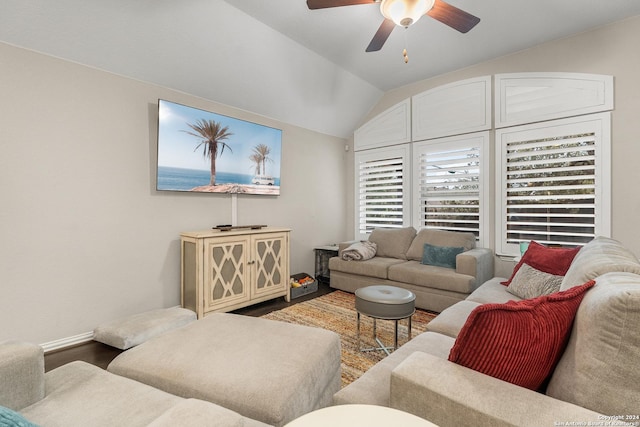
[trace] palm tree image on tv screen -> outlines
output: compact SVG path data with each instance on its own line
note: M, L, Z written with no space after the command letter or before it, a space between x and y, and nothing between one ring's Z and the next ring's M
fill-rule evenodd
M238 193L272 195L278 195L280 191L280 172L282 131L277 129L159 99L158 108L158 137L157 190L211 193Z

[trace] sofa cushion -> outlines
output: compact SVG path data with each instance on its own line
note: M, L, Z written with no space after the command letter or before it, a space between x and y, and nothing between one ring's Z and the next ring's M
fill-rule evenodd
M471 312L482 304L481 303L465 300L457 303L445 309L435 318L427 324L427 331L440 333L451 337L456 338L466 322Z
M369 240L377 245L376 256L395 258L405 260L407 260L406 253L416 234L415 228L411 227L405 227L407 228L395 229L388 229L378 228L374 229L369 237Z
M509 302L505 304L488 304L482 305L473 310L459 334L449 356L448 360L505 381L537 391L552 372L565 347L575 314L586 291L594 285L592 281L566 291L518 302Z
M181 398L135 381L110 373L99 367L80 361L74 361L46 373L46 397L21 411L26 418L37 424L45 426L104 426L147 425L170 408L181 401Z
M334 257L330 258L329 263L329 269L332 271L337 271L364 276L386 279L388 278L388 268L393 265L398 264L405 263L406 261L400 259L377 256L371 259L363 261L349 261Z
M553 293L559 291L563 276L550 274L536 269L525 263L524 263L513 277L507 288L507 291L523 299L529 299Z
M153 337L169 331L176 328L184 326L196 320L196 313L188 309L179 307L172 307L170 308L156 309L114 320L103 324L95 328L93 339L113 347L125 350L142 343Z
M435 246L425 243L421 263L425 265L431 265L455 269L456 267L456 256L466 250L462 247Z
M619 242L610 238L599 236L594 239L585 245L576 256L562 281L561 290L567 289L598 277L609 272L628 272L640 274L640 263L633 253L632 253Z
M198 426L197 425L210 427L214 426L225 427L246 427L245 421L249 420L237 413L212 403L196 399L185 399L180 402L168 410L147 426L150 427L155 427Z
M391 265L388 270L388 278L393 281L431 288L440 289L467 294L471 293L474 290L476 283L475 277L456 273L454 269L429 265L424 265L416 261L407 261L402 263Z
M506 279L501 277L495 277L485 282L469 295L466 300L485 304L490 303L505 303L509 301L518 301L522 299L512 294L507 291L507 287L501 284Z
M425 243L435 246L446 247L463 247L466 251L475 248L475 237L474 233L454 232L445 230L431 229L422 229L416 234L406 254L408 260L422 261Z
M605 414L637 414L640 407L640 365L638 361L638 350L640 346L640 276L630 273L609 273L596 278L596 285L585 297L576 315L572 333L564 354L558 364L547 389L547 395Z
M524 263L528 264L538 270L548 273L556 275L564 276L569 268L572 261L580 249L580 247L572 248L550 248L531 240L526 252L515 267L511 276L506 282L503 282L504 285L509 285L511 281L520 268Z

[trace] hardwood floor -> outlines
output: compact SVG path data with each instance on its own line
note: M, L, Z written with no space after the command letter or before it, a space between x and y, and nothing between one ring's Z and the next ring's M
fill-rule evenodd
M105 369L112 360L123 351L95 341L91 341L79 345L46 353L45 356L45 371L49 371L70 362L78 360L84 361L95 365ZM232 313L258 317L262 316L272 311L276 311L297 303L315 298L333 291L327 283L320 283L317 292L294 299L290 302L286 302L283 297L257 304L237 310Z
M122 352L122 350L94 341L90 341L85 343L46 353L44 358L45 360L45 372L46 372L73 361L79 360L87 362L105 369L114 358Z

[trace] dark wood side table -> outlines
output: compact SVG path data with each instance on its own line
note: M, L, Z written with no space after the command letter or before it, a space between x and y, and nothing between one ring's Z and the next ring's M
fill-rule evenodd
M315 254L315 278L319 283L323 283L330 284L330 274L328 266L329 260L332 257L338 256L338 245L327 245L323 246L319 246L314 248Z

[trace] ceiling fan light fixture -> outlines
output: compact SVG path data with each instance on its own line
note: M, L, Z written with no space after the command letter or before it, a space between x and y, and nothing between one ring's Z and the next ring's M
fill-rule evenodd
M420 17L430 10L433 7L435 0L382 0L380 7L381 11L384 17L391 20L397 25L407 27L418 21Z

